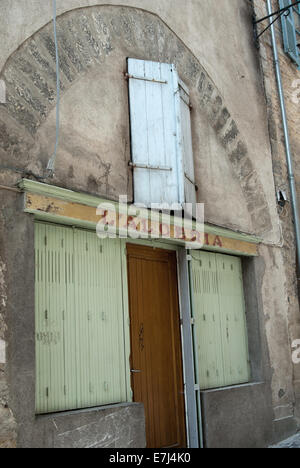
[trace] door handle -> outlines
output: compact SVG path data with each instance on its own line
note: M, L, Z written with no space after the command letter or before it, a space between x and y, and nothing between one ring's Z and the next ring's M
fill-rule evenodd
M131 373L140 373L143 371L139 370L135 370L133 369L132 368Z

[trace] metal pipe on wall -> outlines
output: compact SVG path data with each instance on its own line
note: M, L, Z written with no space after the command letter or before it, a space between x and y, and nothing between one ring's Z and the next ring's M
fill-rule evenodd
M5 190L17 193L21 193L23 192L19 189L13 187L2 185L0 185L0 190Z
M291 200L294 219L296 239L298 269L298 273L300 273L300 224L298 204L295 179L293 165L291 149L289 132L286 109L282 78L279 60L277 44L274 23L272 23L272 17L270 17L270 28L271 34L275 68L281 109L285 143L286 151L286 156L291 195ZM273 14L271 0L267 0L267 6L268 16Z

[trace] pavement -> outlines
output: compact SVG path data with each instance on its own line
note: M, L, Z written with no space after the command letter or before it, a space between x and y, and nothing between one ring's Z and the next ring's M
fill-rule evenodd
M300 433L296 435L284 441L283 441L276 445L269 447L272 448L290 448L288 449L295 448L300 448Z

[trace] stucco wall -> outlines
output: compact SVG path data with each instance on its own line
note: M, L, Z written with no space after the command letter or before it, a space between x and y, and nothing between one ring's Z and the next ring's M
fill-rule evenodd
M255 384L211 391L205 391L202 395L202 400L203 410L206 415L206 421L204 425L204 430L206 446L210 448L258 448L267 447L270 442L270 427L272 427L272 412L270 409L270 402L268 391L264 384ZM250 430L255 426L257 430Z
M7 257L4 248L5 243L4 238L4 227L5 205L2 195L1 197L0 232L0 314L0 448L11 448L16 446L16 425L9 401L8 377L7 358L7 343L8 321L7 313L8 289L8 284Z
M174 62L191 91L194 152L197 182L199 186L198 200L206 204L206 221L261 236L264 244L260 247L261 275L255 286L255 293L261 302L262 334L266 339L261 351L271 370L265 373L266 391L272 393L275 419L284 421L282 435L294 428L295 395L294 388L295 371L291 362L291 339L298 336L299 312L294 270L295 258L293 231L290 212L286 214L285 240L282 245L280 221L276 205L273 166L276 177L278 166L286 184L286 174L280 133L277 137L281 163L274 164L274 145L271 150L270 140L279 124L269 118L279 107L275 105L268 119L265 82L261 73L260 55L253 41L251 1L245 0L187 0L166 0L104 1L58 0L58 32L62 71L61 134L55 179L46 182L115 199L121 194L132 196L131 172L128 168L130 152L127 83L124 78L127 57ZM0 184L13 185L22 176L42 176L54 148L55 134L55 67L50 6L38 0L1 0L0 16L5 19L0 30L0 77L7 85L7 104L0 106ZM0 363L0 409L9 428L2 440L9 445L15 443L15 423L12 414L20 421L23 417L15 381L16 371L21 365L27 389L34 381L32 363L34 356L28 357L28 370L18 354L18 344L9 325L9 310L13 310L15 318L22 313L24 290L15 290L13 279L19 280L16 261L29 265L32 260L32 246L26 244L29 240L21 234L25 224L30 231L26 215L19 220L20 237L7 238L10 229L14 229L14 218L21 209L20 195L12 193L4 196L1 191L2 232L0 254L0 294L3 299L0 311L0 336L8 345L7 359L10 366ZM26 305L32 318L33 300ZM273 83L267 96L277 94ZM29 286L25 293L33 295ZM291 425L284 424L291 417ZM7 385L12 387L8 395Z
M249 158L245 176L255 173L242 194L240 186L240 173L232 178L232 165L215 137L215 132L207 121L207 117L198 104L194 106L197 114L194 119L194 144L197 176L200 188L199 199L207 204L206 217L208 221L250 232L259 232L271 240L277 240L279 236L277 224L265 219L258 229L249 217L249 206L259 220L268 212L272 220L276 214L271 162L262 82L259 72L259 61L254 46L251 19L251 8L248 1L222 0L222 8L215 8L211 2L190 0L182 9L182 1L88 2L72 0L58 5L58 14L74 10L60 20L67 39L76 39L68 45L76 49L79 40L85 53L92 56L83 76L73 71L67 59L67 77L62 73L65 86L73 89L62 98L62 133L60 153L65 165L60 177L65 185L77 184L73 177L80 179L79 173L85 173L84 185L89 179L89 190L116 195L111 187L119 186L123 192L129 179L125 169L129 151L126 120L128 110L125 99L126 85L121 78L121 72L125 70L125 57L129 55L175 62L189 85L197 86L197 79L193 85L184 67L183 49L203 67L214 88L213 101L218 95L222 100L222 106L227 111L222 131L230 130L233 137L227 152L235 149L239 140L246 146ZM3 1L0 7L1 16L8 18L1 32L5 46L1 52L0 67L8 82L10 72L12 83L19 74L20 67L12 72L11 53L51 20L51 10L41 6L40 1L26 1L26 6L12 1ZM54 111L48 116L47 108L47 119L42 125L38 123L37 145L30 137L24 138L24 149L28 155L21 165L29 170L36 169L37 164L33 164L31 153L37 158L40 171L52 153L54 138ZM105 7L100 11L111 11L110 15L117 15L113 25L105 13L102 26L93 15L93 10L84 10L80 21L74 9L101 3L141 7L159 17L147 14L148 29L144 20L135 20L134 15L141 15L141 10L111 9ZM37 47L49 65L48 73L54 77L53 46L46 37L52 37L52 25L40 32L45 35L44 42L37 39ZM96 156L99 174L88 164L81 166L80 158L83 145L94 162ZM54 87L49 76L48 91L48 106L53 107ZM31 93L28 89L24 92L25 78L21 75L21 105ZM78 33L67 29L68 18L73 18L80 29ZM256 191L257 200L245 200L245 191ZM123 158L123 165L109 167L113 159L120 160L120 152ZM90 86L93 72L98 76L99 86ZM34 102L44 121L44 107ZM105 118L105 105L110 107L110 118ZM92 99L96 105L90 113L89 105ZM168 36L172 38L168 51L166 40ZM123 47L112 45L118 38ZM15 89L12 98L15 104L17 98ZM113 131L110 124L115 111ZM15 28L16 22L22 22L22 27ZM180 40L175 44L175 33ZM93 40L94 44L88 44L89 38ZM33 117L32 125L37 124ZM117 106L116 98L121 105Z
M300 365L294 365L287 357L283 350L288 338L291 343L300 337L300 320L297 279L295 275L295 243L293 219L290 202L284 209L279 209L279 214L282 231L282 248L274 250L268 261L271 268L275 267L278 272L285 272L284 277L280 274L273 278L273 284L266 278L264 287L265 295L274 297L274 301L279 305L273 289L276 283L276 293L280 287L285 293L283 301L275 314L273 307L266 307L268 321L267 326L273 371L273 398L275 410L275 416L279 426L282 425L281 419L295 413L299 417L300 379ZM287 191L289 201L291 200L287 170L282 120L277 85L274 70L274 61L270 35L267 31L261 38L259 42L259 50L264 78L264 83L268 106L268 117L273 164L274 179L276 188ZM300 79L300 74L296 66L284 52L281 22L277 21L275 25L277 42L286 106L293 161L297 186L298 198L300 193L300 173L299 169L300 139L299 127L300 123L300 103L295 103L295 86L294 81ZM265 2L254 0L257 19L266 16ZM287 395L285 385L287 373L294 381L294 387L290 389L290 396ZM273 11L278 10L278 1L272 1ZM265 22L258 27L258 34L269 23ZM278 336L278 325L282 331ZM291 406L291 401L298 402Z

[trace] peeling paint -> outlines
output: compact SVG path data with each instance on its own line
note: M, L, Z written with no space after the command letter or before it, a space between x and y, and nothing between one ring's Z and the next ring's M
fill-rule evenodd
M6 290L5 278L4 275L6 271L6 265L0 259L0 306L4 307L2 308L6 307L6 303L7 299Z
M0 80L0 102L1 104L5 104L6 102L6 82L5 84L4 80Z
M6 330L6 326L4 318L4 314L7 302L7 295L5 278L6 266L0 257L0 338L4 338L4 335ZM1 359L0 362L2 362Z
M0 364L5 364L6 362L6 344L4 340L0 339Z

